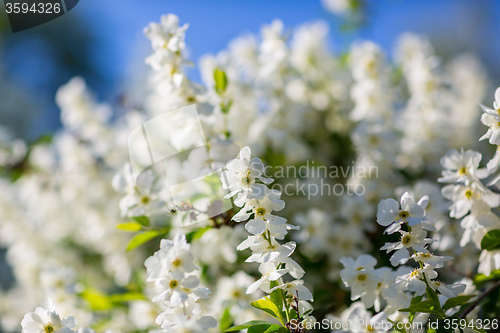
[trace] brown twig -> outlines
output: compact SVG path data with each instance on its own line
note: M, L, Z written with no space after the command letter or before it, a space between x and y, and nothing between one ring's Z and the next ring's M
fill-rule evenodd
M476 301L472 303L469 307L465 309L459 317L459 319L464 319L476 306L492 292L497 288L500 287L500 280L493 285L493 286L488 289L482 294L480 295Z

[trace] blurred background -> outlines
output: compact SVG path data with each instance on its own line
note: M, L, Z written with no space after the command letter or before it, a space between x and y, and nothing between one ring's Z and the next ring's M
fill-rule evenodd
M429 36L439 56L446 59L458 53L470 52L480 59L487 70L493 87L500 85L500 44L498 38L500 31L500 1L490 0L392 0L352 1L356 7L356 13L340 15L328 10L321 1L301 0L260 0L244 1L222 0L217 1L195 0L172 1L158 0L136 1L108 0L83 0L68 14L46 24L14 34L10 30L4 8L0 12L0 125L9 128L14 136L31 140L55 130L60 126L59 114L54 101L55 90L75 75L83 76L98 98L111 104L118 103L124 91L139 90L144 81L147 69L143 59L151 52L149 43L141 32L149 22L158 21L161 14L172 13L178 15L182 23L189 23L187 42L190 58L195 64L202 55L221 51L232 38L247 32L257 33L262 25L279 17L289 29L301 23L321 19L329 22L331 29L331 45L337 54L341 54L354 39L370 39L381 45L389 54L394 41L401 32L408 31L423 33ZM194 69L189 72L192 79L199 80L199 73Z

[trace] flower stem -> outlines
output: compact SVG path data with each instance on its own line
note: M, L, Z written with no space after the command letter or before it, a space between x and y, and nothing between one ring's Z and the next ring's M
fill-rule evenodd
M493 286L488 289L482 294L478 297L478 299L474 302L467 308L463 311L459 317L459 319L465 319L465 318L478 304L492 292L497 288L500 287L500 280L493 285Z

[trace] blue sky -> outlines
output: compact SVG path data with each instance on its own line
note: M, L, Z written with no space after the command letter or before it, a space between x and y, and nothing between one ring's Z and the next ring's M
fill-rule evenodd
M184 0L180 1L160 0L82 0L73 11L73 15L81 15L99 38L99 46L94 54L96 63L118 83L129 75L124 69L141 62L149 50L147 42L142 33L142 29L151 21L158 21L161 14L173 13L179 16L181 22L188 22L190 26L187 36L190 58L196 62L204 53L214 53L224 48L231 39L240 34L247 32L258 32L262 25L270 22L275 18L281 18L289 28L304 22L322 19L330 21L332 25L332 43L338 49L346 46L354 38L373 39L388 50L399 34L408 30L430 34L439 43L446 44L457 52L467 51L480 54L486 62L496 62L500 53L500 44L495 42L500 31L500 1L484 0L471 1L467 0L371 0L369 8L369 24L358 32L340 33L334 30L338 23L327 13L323 9L319 1L311 0L254 0L250 1L234 0Z
M101 100L110 101L116 98L137 71L148 70L143 60L151 51L149 44L142 31L151 21L158 21L162 14L173 13L179 16L181 23L190 23L186 39L190 59L196 63L203 54L217 52L224 48L231 39L244 33L258 33L262 25L269 23L276 18L283 20L287 28L292 28L302 23L322 19L331 24L331 42L334 49L342 51L355 39L370 39L380 44L389 53L398 35L405 31L421 32L429 35L437 51L447 57L466 52L476 54L486 66L494 87L500 85L500 44L497 39L500 34L500 1L494 0L368 0L368 24L359 30L344 32L339 31L340 22L332 15L324 11L319 0L113 0L80 0L79 4L67 14L65 18L79 18L96 39L92 44L81 46L88 49L89 58L101 76L101 81L91 83L91 88ZM44 55L48 52L35 44L16 44L17 35L10 36L14 51L5 63L13 80L27 86L38 101L43 101L47 106L40 114L35 133L41 133L59 127L58 111L53 102L56 86L65 83L68 77L58 78L54 86L48 87L43 81L54 76L57 66ZM60 18L48 23L57 29L64 29L70 20ZM36 27L18 34L30 37L36 33ZM195 69L188 73L196 81L199 77ZM85 78L87 72L77 73ZM34 47L37 52L31 52Z

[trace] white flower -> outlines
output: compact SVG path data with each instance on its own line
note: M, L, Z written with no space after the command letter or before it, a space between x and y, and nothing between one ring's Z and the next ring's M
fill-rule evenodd
M153 302L166 302L173 307L178 307L188 300L188 296L192 294L196 297L201 298L209 298L210 290L206 288L198 287L200 280L194 275L185 275L199 269L193 262L194 258L190 251L190 245L183 234L177 234L173 240L162 240L160 250L146 260L145 263L148 275L147 282L155 282L156 289L160 293L153 297Z
M494 155L491 160L487 163L487 171L491 174L495 173L498 169L500 165L500 145L498 145ZM491 180L490 180L487 186L490 186L496 184L500 179L500 175L498 175Z
M282 277L283 275L287 273L287 269L277 269L275 262L267 262L260 265L259 271L262 275L262 277L253 283L247 288L246 293L251 294L260 288L265 292L269 292L270 288L269 285L270 281L275 281Z
M159 212L165 204L154 191L155 177L152 171L148 170L139 175L137 179L137 184L130 164L126 164L121 172L119 172L113 177L112 182L113 188L118 192L126 195L120 200L119 206L123 216L133 217L134 216L144 216L153 214Z
M246 310L250 307L249 303L253 301L255 296L260 297L258 293L251 295L246 294L245 291L249 285L250 285L254 282L254 278L242 271L238 271L230 277L228 276L224 276L217 280L217 288L214 289L218 292L214 298L214 299L220 310L222 310L229 306L232 314L238 314Z
M449 299L457 296L465 290L466 286L465 284L457 283L451 285L447 285L439 281L431 281L430 280L429 285L432 289L439 291L442 296L443 296L443 300Z
M307 300L311 301L313 300L313 296L309 289L304 286L302 280L295 280L290 282L289 282L275 287L270 290L271 292L277 289L281 289L287 293L285 294L296 297L300 300Z
M178 313L173 315L169 315L168 319L161 315L158 317L157 322L159 322L164 332L171 333L205 333L211 329L217 327L217 321L213 317L209 316L204 316L199 318L195 317L187 318L182 313Z
M245 221L254 213L254 218L248 221L245 225L245 229L253 235L259 235L269 230L273 236L279 239L283 239L287 229L286 219L272 214L273 211L281 211L285 206L284 201L279 199L281 192L274 190L267 190L265 196L260 199L252 199L246 202L245 205L232 219L238 222Z
M439 186L434 182L429 181L425 180L421 180L416 182L414 186L411 189L406 187L398 188L396 193L401 194L407 191L411 194L413 198L418 198L426 195L430 198L427 206L425 209L427 219L434 224L439 221L445 218L448 213L449 203L442 197L441 190L441 186Z
M482 232L488 229L500 228L500 217L491 211L491 207L486 202L481 200L477 200L472 203L469 215L465 216L460 223L460 225L464 230L459 245L463 247L473 240L480 234L478 248L480 248L480 242L484 235Z
M467 186L458 184L456 185L449 184L442 189L442 193L443 197L452 201L453 201L450 212L450 217L459 218L463 217L471 210L473 203L480 201L484 201L491 207L498 207L500 203L500 195L494 193L488 189L481 186L477 183L474 182Z
M145 35L151 40L152 47L155 53L146 59L146 63L150 65L155 71L163 70L166 72L175 74L177 71L179 66L184 63L183 57L179 55L183 50L185 46L184 39L188 25L179 26L179 22L178 17L172 14L168 14L161 17L160 23L151 23L144 31Z
M381 272L383 279L383 283L382 281L383 288L381 291L382 296L387 301L387 305L384 311L389 315L397 313L397 310L409 307L411 303L412 295L408 292L404 291L404 285L396 283L397 277L405 275L411 272L411 268L406 266L401 266L395 271L387 268ZM377 270L379 271L383 269L382 268ZM378 311L376 306L375 309ZM377 306L377 303L374 304Z
M431 253L425 252L418 252L414 254L413 253L412 258L417 262L423 262L424 264L428 264L437 268L442 268L444 265L444 261L448 261L453 259L453 257L445 256L437 256Z
M152 298L152 302L160 302L167 301L172 307L178 307L188 299L188 294L192 292L197 296L201 298L208 298L210 292L205 288L196 288L200 282L198 278L192 274L181 279L168 276L159 280L156 285L164 291Z
M184 47L183 41L185 32L189 24L185 24L179 28L179 20L177 16L172 14L161 15L160 23L151 23L144 31L146 35L151 41L154 49L169 49L174 52L178 51Z
M362 300L366 307L370 307L373 306L376 296L375 292L377 288L377 286L382 280L381 276L373 269L376 264L376 259L369 255L360 255L356 261L351 258L342 257L340 261L345 267L340 273L341 278L345 285L351 288L351 300L355 300L361 297Z
M295 242L289 242L283 245L279 244L276 240L272 239L270 244L268 240L258 236L250 247L252 251L252 255L245 261L250 262L257 262L262 263L272 261L277 261L281 262L292 254L296 247Z
M485 274L487 276L491 275L491 273L495 270L500 269L500 250L491 251L483 250L479 258L479 263L478 272L481 273Z
M76 326L76 321L74 317L66 317L61 319L54 306L51 305L52 310L46 310L40 307L37 307L34 312L27 313L24 317L21 323L23 333L64 333L77 332L71 329Z
M434 241L433 239L425 238L426 234L426 231L416 226L412 228L411 232L400 231L401 234L401 238L399 242L390 243L386 243L380 250L386 250L387 254L388 253L395 250L397 251L391 256L390 260L392 265L396 266L400 264L405 264L408 260L411 254L408 249L411 248L416 251L426 253L429 251L424 247L428 244Z
M405 192L401 198L401 208L397 201L393 199L389 199L381 200L378 206L377 215L377 222L383 226L389 226L384 232L391 234L401 229L401 223L408 223L410 227L426 221L425 213L425 209L428 203L428 197L426 196L422 197L417 203L413 203L412 199L408 192Z
M458 182L473 181L487 177L488 173L487 170L478 170L482 155L478 152L470 150L458 152L456 149L452 149L447 151L446 155L441 158L440 163L445 170L443 170L442 175L437 181L442 182L453 183Z
M381 312L374 316L370 312L366 310L366 306L359 302L353 302L350 307L343 312L340 318L333 318L338 324L336 323L335 327L343 327L348 329L346 330L334 330L333 333L339 333L347 331L354 333L364 333L371 332L378 333L391 331L392 326L390 322L388 322L385 313Z
M241 150L238 158L232 160L226 164L226 171L223 171L221 175L221 179L224 189L229 189L231 192L224 197L229 198L239 193L239 197L234 201L237 206L242 206L248 195L248 199L259 198L263 198L267 192L267 188L263 184L271 183L272 179L263 177L264 171L264 166L258 157L251 158L251 151L249 147L246 147ZM264 183L262 184L256 183L256 179Z
M163 239L160 244L160 250L146 260L145 263L148 275L147 281L151 282L160 280L171 274L173 276L179 278L184 276L184 273L190 273L199 268L194 263L194 258L190 251L190 246L187 242L184 234L177 234L173 240Z
M434 267L430 265L426 265L422 268L418 268L407 274L400 276L396 277L396 283L403 285L404 289L415 293L416 297L424 294L426 290L427 285L424 279L428 281L437 277L438 274L434 271Z
M481 106L484 112L481 117L481 122L485 125L489 127L488 131L480 138L480 140L489 139L489 143L493 145L500 145L500 88L497 88L495 94L495 100L493 106L494 110L482 105Z

